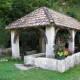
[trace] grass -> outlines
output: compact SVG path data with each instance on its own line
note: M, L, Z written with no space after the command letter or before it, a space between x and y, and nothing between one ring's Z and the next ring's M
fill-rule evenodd
M23 63L23 61L19 60L11 59L10 57L0 56L0 58L3 58L4 57L8 59L8 62L0 62L0 80L80 80L80 65L75 67L76 68L71 68L73 69L66 71L68 72L61 73L54 71L46 70L39 68L32 69L30 70L22 71L17 68L16 68L14 64L17 63Z

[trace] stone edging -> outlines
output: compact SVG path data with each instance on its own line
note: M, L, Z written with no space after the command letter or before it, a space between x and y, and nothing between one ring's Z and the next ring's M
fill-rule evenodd
M39 56L44 54L39 53L41 54L36 54L37 56L33 55L28 56L24 56L24 64L27 65L29 64L34 65L38 67L44 68L45 69L57 71L62 72L64 72L70 69L70 68L74 68L73 67L80 64L80 52L74 54L70 56L69 56L63 60L60 60L48 58L41 57L37 57L39 55Z

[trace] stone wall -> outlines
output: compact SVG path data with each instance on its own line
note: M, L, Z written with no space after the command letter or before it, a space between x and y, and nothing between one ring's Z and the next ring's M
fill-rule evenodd
M33 51L25 51L27 55L36 54L36 50L31 50Z
M27 65L31 64L31 65L36 65L37 67L40 67L45 69L48 69L48 70L54 70L54 71L58 71L61 72L61 73L64 72L70 69L70 68L73 68L74 66L76 66L80 64L80 52L77 53L67 57L67 58L64 59L64 60L57 60L58 59L44 58L44 57L39 57L38 55L37 56L34 55L30 55L30 56L24 56L24 64ZM39 55L40 55L40 54ZM42 55L42 54L41 54ZM37 56L38 56L38 57Z
M2 53L8 54L6 53L11 53L11 48L0 48L0 54L4 54Z

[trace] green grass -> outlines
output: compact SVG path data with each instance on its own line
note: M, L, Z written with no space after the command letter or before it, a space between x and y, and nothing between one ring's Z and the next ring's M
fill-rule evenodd
M6 57L4 57L8 59L8 62L0 62L0 80L80 80L80 66L78 66L74 68L71 68L73 69L66 71L68 72L61 73L54 71L46 70L39 68L32 69L30 70L22 71L16 68L14 64L17 63L23 63L23 61L13 59ZM2 58L1 56L0 58Z

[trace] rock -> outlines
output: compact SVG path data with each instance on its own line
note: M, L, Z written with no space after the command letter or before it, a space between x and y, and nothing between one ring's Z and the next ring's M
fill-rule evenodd
M28 64L34 65L34 57L32 56L24 56L24 65L30 65Z
M1 60L0 58L1 63L3 61L7 61L9 60L2 58Z
M35 65L42 68L46 69L53 70L57 71L57 60L56 59L44 58L39 58L41 57L35 59Z
M57 60L58 64L58 71L61 72L61 73L66 71L65 60L66 59L62 60Z
M75 54L76 60L75 58L76 62L76 65L79 65L80 63L80 52L79 52Z
M73 67L75 66L75 56L73 54L72 56L68 56L65 60L66 71L67 70L68 70Z

